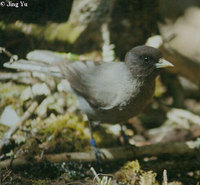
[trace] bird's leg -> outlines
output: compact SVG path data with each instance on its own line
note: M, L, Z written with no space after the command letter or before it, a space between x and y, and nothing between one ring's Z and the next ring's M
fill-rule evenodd
M90 128L91 137L90 144L91 146L93 151L94 151L96 159L97 165L100 169L101 160L106 158L105 154L98 148L96 146L96 142L93 136L93 131L94 127L99 123L97 122L91 121L89 122Z
M123 124L121 123L120 122L121 134L120 140L122 144L129 144L127 135L125 133L123 128Z

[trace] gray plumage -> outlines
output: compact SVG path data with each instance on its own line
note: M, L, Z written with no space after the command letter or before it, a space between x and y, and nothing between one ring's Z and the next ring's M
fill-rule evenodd
M42 51L40 50L32 52L28 54L28 59L39 61L42 67L39 69L37 64L35 67L36 71L43 72L61 78L66 78L70 83L74 93L75 93L79 102L79 107L81 111L87 114L89 120L111 123L117 123L126 121L133 116L137 115L151 99L153 95L155 87L155 79L158 74L157 63L159 66L159 59L161 58L161 54L158 49L146 46L138 46L128 52L125 58L125 62L116 62L110 63L86 61L85 62L79 61L70 62L65 60L52 52L48 51ZM45 55L48 55L49 60L45 62Z

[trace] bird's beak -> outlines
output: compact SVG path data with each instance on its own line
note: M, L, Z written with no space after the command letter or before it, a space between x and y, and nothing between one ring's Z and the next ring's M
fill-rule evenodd
M170 67L174 67L174 65L168 61L163 58L160 58L158 62L158 63L155 64L156 68L163 68Z

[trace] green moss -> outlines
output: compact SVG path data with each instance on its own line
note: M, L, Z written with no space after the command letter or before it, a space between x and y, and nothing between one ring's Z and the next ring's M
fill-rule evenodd
M157 77L156 82L156 86L154 94L155 97L160 97L166 92L166 88L162 83L159 77L158 79Z
M84 26L80 26L74 25L68 22L64 22L66 23L56 24L49 24L51 25L47 26L45 32L44 30L44 35L46 40L51 40L49 41L55 40L66 41L71 44L75 42L76 40L80 35L84 29L85 28Z
M140 170L140 165L138 161L138 160L134 161L128 162L123 166L122 170L131 170L135 173L138 173Z
M21 21L16 21L15 23L11 24L9 24L10 29L12 30L16 29L20 32L21 32L25 34L35 36L37 38L39 38L43 36L43 32L45 28L44 25L41 25L32 23L28 24Z
M70 44L74 43L83 31L86 28L83 26L79 26L72 24L69 22L59 23L61 24L55 23L49 23L44 25L31 23L25 23L21 21L16 21L16 22L8 24L5 26L4 22L1 21L0 24L0 29L6 31L14 31L25 34L26 35L34 36L36 38L41 39L39 38L44 39L47 41L66 41L66 43L70 43Z
M41 147L46 149L47 152L54 152L56 153L63 152L84 151L89 149L90 148L89 143L89 138L85 135L84 131L85 127L84 126L85 124L81 118L81 116L78 116L72 113L60 116L55 117L55 116L47 118L47 119L41 122L40 120L36 125L35 125L38 130L37 134L36 134L40 139L42 143Z
M23 85L16 84L12 83L8 82L10 83L0 83L0 115L3 112L4 108L8 105L12 105L14 109L16 109L18 113L22 113L22 107L23 103L19 98L22 92L27 86Z
M128 185L132 185L133 184L138 185L143 184L154 185L158 185L158 182L156 182L156 173L155 173L151 171L147 171L147 172L142 170L138 161L137 160L135 161L127 162L116 174L117 177L119 181L124 183Z
M35 185L46 185L47 183L47 181L46 180L42 180L38 179L40 180L32 180L32 183Z
M7 129L8 128L4 125L0 123L0 138L1 140L4 134Z
M0 94L1 98L6 97L20 97L18 96L22 93L21 92L28 86L22 85L11 83L1 83L0 81Z
M141 172L140 179L140 184L144 184L155 185L157 184L158 185L158 183L156 183L156 176L157 174L151 171L143 172L145 171Z
M79 55L69 52L68 53L62 52L56 52L56 53L66 59L71 60L79 60L80 56L79 58Z
M39 141L35 138L28 138L25 143L21 148L21 150L26 157L26 159L31 161L32 158L36 155L41 154L41 149L39 147Z
M68 52L67 53L63 52L56 52L57 54L68 60L72 60L70 61L77 60L92 60L97 61L102 60L101 53L97 51L91 51L93 52L86 53L83 55L79 55L74 53Z
M2 21L0 21L0 29L4 30L6 27L5 23Z

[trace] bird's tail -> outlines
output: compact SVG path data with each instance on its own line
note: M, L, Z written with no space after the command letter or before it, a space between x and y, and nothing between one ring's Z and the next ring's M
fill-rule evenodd
M18 61L4 63L4 67L18 70L36 72L41 72L55 77L62 78L62 76L61 72L59 68L56 64L59 62L68 62L67 60L51 51L45 50L36 50L29 52L26 57L27 58L26 60L24 59L16 60Z

